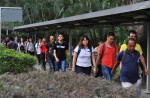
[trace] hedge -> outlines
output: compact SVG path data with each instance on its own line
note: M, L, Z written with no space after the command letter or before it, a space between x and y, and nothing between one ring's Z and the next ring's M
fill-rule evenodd
M7 72L18 73L27 72L31 69L33 68L33 67L36 63L37 62L36 57L32 56L28 54L25 54L17 52L16 51L12 49L8 49L6 48L2 45L0 45L0 74L6 73Z

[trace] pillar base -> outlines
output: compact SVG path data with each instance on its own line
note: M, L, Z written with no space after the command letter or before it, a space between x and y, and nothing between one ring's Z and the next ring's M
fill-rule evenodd
M142 92L149 95L150 95L150 91L146 91L148 90L144 91Z

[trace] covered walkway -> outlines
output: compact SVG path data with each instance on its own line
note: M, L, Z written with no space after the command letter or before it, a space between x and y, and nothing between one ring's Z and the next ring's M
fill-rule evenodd
M150 70L150 31L150 1L145 1L147 2L143 2L135 4L119 7L114 8L100 11L74 16L58 19L48 21L37 23L20 26L14 28L13 30L19 32L23 32L30 33L38 31L49 30L57 30L65 28L70 30L73 29L80 27L92 27L96 25L103 26L110 26L114 27L120 25L125 25L129 26L136 25L144 25L144 30L146 34L147 32L147 68ZM147 77L147 86L146 88L147 92L150 92L150 71L149 71L149 75ZM69 36L70 43L69 44L70 47L72 46L72 36L71 38L72 31ZM71 47L70 49L70 54L72 54L72 53ZM71 64L70 62L70 66L71 68Z

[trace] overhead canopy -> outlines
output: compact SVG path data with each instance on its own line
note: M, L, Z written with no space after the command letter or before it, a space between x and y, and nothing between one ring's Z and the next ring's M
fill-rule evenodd
M94 12L89 13L80 15L63 18L54 20L37 23L20 26L14 28L14 31L23 32L30 32L46 30L52 29L69 28L82 27L86 27L96 25L116 25L124 23L134 22L149 21L150 19L150 1L145 1L147 2L143 2L135 4L124 6L114 8L100 11Z

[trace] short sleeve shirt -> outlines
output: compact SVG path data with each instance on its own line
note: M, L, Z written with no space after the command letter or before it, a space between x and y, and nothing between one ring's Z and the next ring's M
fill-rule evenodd
M41 53L46 53L46 44L41 43Z
M90 50L89 48L81 48L80 52L77 57L76 65L83 67L88 67L92 66L91 59L91 52L95 52L94 51L93 47L92 46L91 51ZM74 50L74 52L78 53L79 49L79 46L77 46Z
M138 44L136 44L135 49L136 50L140 53L141 56L143 53L141 46ZM123 44L120 49L120 52L125 51L127 49L127 45L125 44Z
M66 58L66 50L68 50L68 46L66 42L61 43L57 42L54 44L54 50L56 50L56 55L59 60L65 60Z
M107 42L106 42L104 43L106 48L105 48L102 58L101 62L103 66L106 66L110 68L114 68L113 67L116 61L116 55L118 52L118 46L115 44L110 47L110 45L109 47ZM99 55L102 55L102 52L103 44L101 44L98 52Z
M128 50L125 50L125 55L124 52L121 52L117 55L116 60L118 61L122 61L122 67L120 73L120 80L123 82L129 82L134 84L135 83L136 83L139 78L138 69L138 64L140 55L138 51L135 50L133 57L129 52ZM123 55L124 53L124 57Z
M54 44L53 44L49 42L50 43L47 43L46 47L48 56L51 57L53 57L53 54Z

